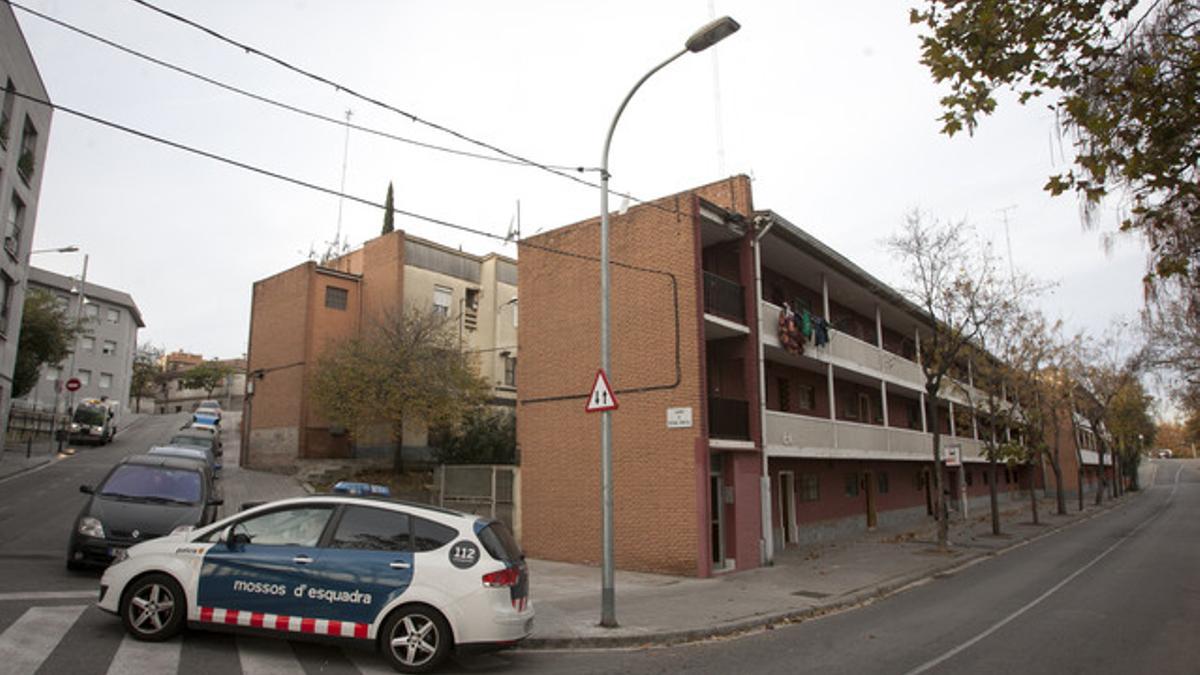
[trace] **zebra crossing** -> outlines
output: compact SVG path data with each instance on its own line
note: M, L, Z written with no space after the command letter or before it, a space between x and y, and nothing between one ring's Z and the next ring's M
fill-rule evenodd
M186 630L181 636L162 643L150 643L134 640L115 626L119 620L86 603L28 607L0 631L0 675L29 675L35 673L52 673L55 669L47 663L58 650L86 650L98 655L113 654L107 664L92 663L92 671L109 675L147 675L163 673L212 673L215 666L204 657L212 651L185 649L189 641L202 641L236 653L236 663L243 675L278 675L311 672L337 672L376 675L394 672L381 656L369 650L307 643L298 649L286 640ZM98 642L67 644L62 638L79 627L86 629L73 631L74 635L88 635L91 641L120 641L114 652L111 646L100 648ZM236 672L222 666L221 672Z

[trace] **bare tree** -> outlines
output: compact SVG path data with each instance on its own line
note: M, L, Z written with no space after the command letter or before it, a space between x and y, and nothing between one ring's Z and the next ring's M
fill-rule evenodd
M1003 304L995 258L973 243L966 222L927 222L919 211L908 213L900 232L887 240L888 247L906 267L907 285L900 290L924 311L925 319L918 356L925 380L925 404L932 437L933 474L935 493L935 512L938 522L938 546L944 549L948 543L948 509L949 491L946 484L944 459L942 455L939 410L944 388L953 379L945 377L962 357L967 346L978 335L980 326L993 321Z

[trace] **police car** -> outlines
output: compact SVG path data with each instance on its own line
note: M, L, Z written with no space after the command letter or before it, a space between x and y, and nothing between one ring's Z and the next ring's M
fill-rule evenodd
M284 636L337 638L377 647L397 670L410 673L429 672L454 651L508 647L532 633L534 610L528 598L529 576L520 548L505 524L443 509L375 497L321 495L262 504L200 529L185 528L121 552L101 578L99 608L118 615L133 638L148 641L168 640L186 625L197 628L229 629Z

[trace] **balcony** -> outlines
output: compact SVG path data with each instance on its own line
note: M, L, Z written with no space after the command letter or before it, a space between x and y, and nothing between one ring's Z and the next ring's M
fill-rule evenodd
M744 289L742 285L706 271L704 275L704 313L716 316L745 325Z
M708 415L709 437L714 439L737 440L750 440L749 427L749 406L748 401L742 400L708 397Z
M802 457L926 461L932 460L932 435L920 431L847 422L774 411L766 411L765 443L769 455ZM977 460L983 456L982 442L972 439L942 435L942 448L952 444L960 445L964 459Z

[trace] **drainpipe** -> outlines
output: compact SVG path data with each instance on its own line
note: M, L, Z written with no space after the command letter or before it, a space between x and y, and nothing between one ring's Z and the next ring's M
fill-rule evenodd
M765 365L760 312L762 300L761 240L773 226L775 221L768 217L760 216L755 218L756 231L751 243L754 251L755 316L759 318L758 335L756 349L759 372L759 395L760 437L762 445L762 475L760 481L761 517L760 564L765 565L773 564L774 551L773 542L771 485L767 450L766 431L766 390Z

